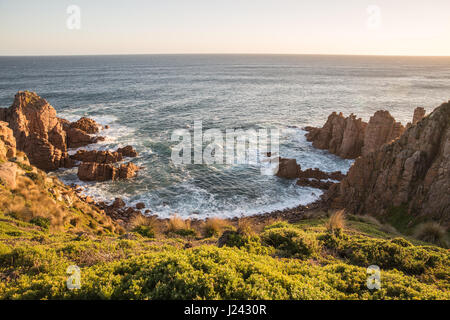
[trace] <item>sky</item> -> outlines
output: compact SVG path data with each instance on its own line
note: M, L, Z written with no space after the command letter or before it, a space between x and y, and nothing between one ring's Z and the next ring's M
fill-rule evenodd
M450 0L222 0L108 0L38 0L0 0L0 55L67 55L90 54L150 54L173 53L232 53L323 54L450 56ZM66 11L74 4L79 10L79 19L76 11Z

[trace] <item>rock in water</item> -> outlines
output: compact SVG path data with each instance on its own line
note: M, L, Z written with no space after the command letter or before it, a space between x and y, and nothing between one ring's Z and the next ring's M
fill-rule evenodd
M328 120L322 128L315 128L309 127L305 128L308 132L306 136L308 141L313 142L313 147L320 149L324 149L343 158L353 159L359 156L363 145L365 129L367 124L352 114L345 119L342 113L333 112L328 118Z
M367 154L357 159L341 183L331 186L329 191L324 198L337 207L345 207L349 212L363 214L381 215L390 213L393 208L402 208L411 216L411 220L418 216L423 216L437 220L449 227L450 210L450 102L444 104L437 108L432 113L410 128L397 140L390 144L386 144L376 151Z
M78 129L89 134L94 134L98 133L100 128L101 128L101 125L100 125L92 119L84 117L82 117L77 121L70 124L70 127Z
M77 174L79 179L85 181L104 181L120 179L128 179L136 176L139 167L132 163L122 164L118 167L116 167L112 164L108 163L84 162L78 167L78 172Z
M346 118L340 113L333 112L329 117L325 125L321 128L306 127L305 130L309 132L306 135L308 141L312 142L315 148L327 150L331 153L346 159L354 159L364 154L367 154L377 149L386 143L389 143L398 138L405 130L402 124L398 122L390 115L388 111L377 111L371 118L368 124L352 114Z
M138 155L137 151L131 146L128 145L128 146L122 148L118 148L117 151L118 153L122 154L123 157L137 157Z
M279 177L289 179L294 179L298 177L299 177L301 170L300 165L298 165L295 159L291 159L279 158L279 162L278 171L276 175Z
M105 163L105 164L118 162L123 160L122 159L122 154L117 152L103 151L92 150L90 151L82 150L78 150L76 154L71 156L72 159L83 162L88 162Z

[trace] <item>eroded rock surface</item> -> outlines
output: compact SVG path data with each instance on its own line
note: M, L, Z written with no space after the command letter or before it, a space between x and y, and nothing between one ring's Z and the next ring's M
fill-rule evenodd
M357 159L346 177L340 183L331 187L325 197L333 206L344 207L350 212L364 214L380 215L389 214L394 209L404 211L412 217L423 216L437 220L449 227L450 210L450 102L444 104L437 108L432 113L410 128L397 140L390 144L386 144L374 152L369 153Z

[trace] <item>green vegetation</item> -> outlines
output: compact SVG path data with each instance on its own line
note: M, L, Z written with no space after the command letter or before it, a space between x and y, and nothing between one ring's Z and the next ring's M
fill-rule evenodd
M266 226L259 234L243 231L250 226L224 231L223 247L215 246L218 236L209 244L203 244L201 238L193 248L185 249L185 244L192 240L181 238L177 240L163 233L157 234L150 221L136 221L134 240L124 239L120 235L87 233L81 236L68 232L49 233L37 220L26 223L10 216L0 215L0 299L7 299L450 299L449 254L445 249L429 245L416 245L412 241L399 237L378 237L379 230L373 234L367 234L347 225L346 229L332 232L327 229L327 219L311 219L294 224L279 222ZM66 268L71 265L78 265L81 269L81 290L68 290L66 286ZM366 287L367 267L374 264L381 267L381 290L370 290ZM378 229L373 224L366 229ZM154 233L149 238L149 229Z

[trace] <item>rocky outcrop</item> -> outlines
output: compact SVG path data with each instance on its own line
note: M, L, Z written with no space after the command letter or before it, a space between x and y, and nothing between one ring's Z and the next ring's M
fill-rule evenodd
M424 108L420 107L419 107L414 110L413 120L412 124L415 125L425 117L426 111Z
M128 179L136 176L139 167L134 164L130 162L126 164L122 164L119 166L114 166L113 164L109 164L92 162L83 162L78 168L78 172L77 174L79 179L85 181L104 181L122 179Z
M90 134L94 134L98 133L101 127L101 125L100 125L92 119L84 117L83 117L78 120L78 121L71 123L70 122L70 127L73 128L78 129L86 133Z
M362 150L362 155L366 155L376 150L384 144L389 143L398 138L403 133L405 129L401 123L395 121L388 111L377 111L370 119L365 132L364 137L364 142Z
M315 148L327 150L332 153L344 158L352 159L357 157L361 154L361 150L363 145L365 129L367 124L352 114L348 117L344 118L343 114L334 112L329 116L327 121L322 128L318 128L308 127L304 129L309 132L306 136L308 141L312 142Z
M138 155L137 151L131 146L129 145L122 148L118 148L117 151L118 153L122 154L123 157L137 157Z
M77 153L71 156L72 159L75 160L83 162L91 162L107 164L115 163L123 160L122 154L118 152L104 151L91 150L91 151L82 150L78 150Z
M17 149L25 152L29 159L30 163L41 169L48 171L63 167L71 167L73 164L67 152L68 148L73 148L82 146L96 142L101 138L92 136L87 132L82 130L87 129L92 133L94 121L84 118L80 121L72 124L66 120L57 117L55 109L44 99L39 96L35 93L27 91L21 91L16 94L13 103L10 108L0 110L0 120L7 122L13 133L16 140Z
M328 120L322 128L306 127L305 130L309 132L306 134L307 140L311 142L315 148L327 150L331 153L346 159L354 159L364 154L367 154L377 149L385 143L389 143L398 138L405 130L401 123L395 121L388 111L377 111L371 118L368 124L352 114L346 118L340 113L333 112L328 118Z
M17 149L24 151L27 155L31 163L44 170L52 170L61 167L70 166L70 161L67 154L66 135L61 124L56 116L56 111L46 100L31 92L23 91L16 94L13 104L10 108L1 110L2 120L8 123L16 139Z
M330 173L324 172L317 168L313 169L301 170L301 166L297 163L295 159L279 158L279 164L278 171L276 175L281 178L290 179L298 179L296 183L299 186L303 186L327 190L329 189L331 185L335 184L336 180L338 181L342 180L345 176L339 171Z
M289 159L279 157L278 168L276 175L279 177L287 179L294 179L299 177L301 171L301 167L297 163L295 159Z
M14 137L13 132L8 126L8 123L1 121L0 122L0 160L6 160L9 158L15 157L16 155L16 141Z
M450 102L442 105L429 115L410 128L397 140L390 144L386 144L374 152L369 153L357 159L341 183L330 187L329 191L325 196L325 200L329 201L333 206L346 208L349 212L363 214L382 215L389 214L395 208L400 208L412 217L421 216L437 220L448 226L450 217Z

